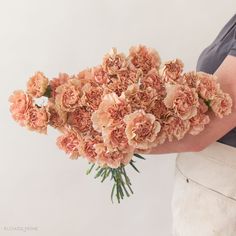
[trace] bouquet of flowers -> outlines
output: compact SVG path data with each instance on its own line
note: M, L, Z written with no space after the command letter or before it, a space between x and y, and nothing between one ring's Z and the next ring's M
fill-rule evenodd
M41 72L36 72L28 81L26 91L17 90L9 97L10 109L13 119L30 130L46 134L48 125L52 126L61 133L56 142L59 148L67 153L71 159L86 158L91 166L87 171L88 175L94 168L96 172L95 178L101 177L101 183L110 176L113 183L111 194L111 200L113 200L114 192L119 204L121 199L133 193L130 180L125 168L128 164L139 172L134 163L133 157L145 159L137 153L139 149L147 153L152 148L165 142L170 142L175 139L180 140L188 133L192 135L198 135L210 121L207 111L212 110L216 116L220 118L231 113L232 101L230 95L222 91L215 75L195 71L183 72L184 63L179 59L162 62L157 51L140 44L130 48L128 57L114 48L103 57L102 64L82 71L74 75L69 75L61 72L57 77L50 80Z

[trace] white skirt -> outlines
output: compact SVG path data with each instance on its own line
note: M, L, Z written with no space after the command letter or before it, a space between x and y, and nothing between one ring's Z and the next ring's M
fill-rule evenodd
M171 205L172 209L173 225L173 236L236 236L236 148L217 142L215 142L200 152L187 152L178 154L176 159L175 182Z

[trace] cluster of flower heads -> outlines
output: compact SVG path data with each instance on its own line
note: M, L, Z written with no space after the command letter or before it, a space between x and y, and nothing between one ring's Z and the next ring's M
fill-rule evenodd
M58 147L70 155L70 159L76 159L81 156L85 158L90 162L113 168L117 168L122 164L126 165L130 162L136 149L149 150L153 147L174 139L180 140L187 134L198 135L210 121L207 111L210 109L220 118L231 113L232 101L230 95L222 91L215 75L194 71L183 73L183 62L177 59L161 63L159 55L156 50L140 45L135 47L131 47L127 56L113 48L110 53L105 55L101 65L86 69L77 74L71 76L65 73L60 73L58 77L49 80L42 72L38 72L29 79L26 92L19 90L14 92L9 99L11 104L10 109L12 116L19 124L37 132L46 133L48 125L58 129L61 133L57 140ZM48 96L48 104L41 106L34 101L43 96Z

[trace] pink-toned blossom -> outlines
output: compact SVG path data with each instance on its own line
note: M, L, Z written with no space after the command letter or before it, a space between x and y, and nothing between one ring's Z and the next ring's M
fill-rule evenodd
M55 99L57 93L56 92L57 87L59 87L61 85L65 84L70 78L70 76L68 74L64 73L59 73L58 77L56 77L51 80L50 81L49 83L51 91L51 95L50 93L52 99Z
M27 124L26 124L29 130L34 131L41 133L47 134L47 128L50 118L50 114L47 107L40 107L34 106L30 108L27 113Z
M67 112L65 112L61 110L56 106L55 105L55 104L50 101L49 102L47 106L48 106L48 112L50 113L50 117L49 124L50 125L55 128L60 128L64 126L66 124L67 120Z
M127 152L133 152L134 149L135 148L128 143L128 139L125 132L126 124L125 126L124 122L121 122L121 123L114 126L105 127L102 132L103 139L106 146L107 146L108 150L112 150L116 149Z
M27 122L27 115L28 110L32 107L33 101L32 102L32 97L25 93L21 90L17 90L13 92L13 94L9 97L10 107L10 111L12 116L14 120L18 122L21 126L25 126Z
M154 115L149 113L146 113L142 110L138 110L124 117L124 122L126 123L126 127L125 132L128 139L129 144L135 147L135 148L146 149L153 145L153 141L154 141L156 137L158 132L160 131L161 127L160 123L156 120Z
M168 117L164 122L163 120L163 132L165 132L166 136L166 137L170 142L175 138L178 140L182 139L187 133L189 131L190 127L190 121L188 120L183 120L178 117L170 116L172 117Z
M205 127L205 125L207 125L210 121L210 120L209 116L203 113L202 113L199 111L196 116L192 117L189 121L190 121L190 128L189 133L192 135L196 135L203 131Z
M68 113L68 119L67 123L72 127L78 132L80 133L84 133L89 132L89 131L92 127L91 116L91 112L85 107L79 107L74 111L70 113Z
M31 77L27 83L27 93L31 95L33 97L37 98L43 96L46 91L49 82L47 77L41 72L36 72L34 76Z
M158 53L155 49L149 48L145 47L147 46L140 45L139 46L135 46L130 48L129 51L129 55L128 57L131 64L131 68L139 69L140 68L143 72L145 74L149 72L152 68L154 68L158 69L160 65L161 59L160 61L160 57Z
M131 106L133 112L134 111L140 109L142 109L146 111L149 109L150 110L154 104L155 101L158 97L157 92L154 88L148 87L144 90L140 89L139 85L137 84L133 84L129 86L128 86L127 90L123 93L126 99L127 103Z
M116 48L112 48L110 52L104 56L102 66L104 71L110 75L115 75L121 70L125 70L127 66L127 61L126 56L122 53L117 53L117 49Z
M126 165L130 162L133 156L133 153L127 153L117 150L109 151L104 143L99 143L94 145L97 155L96 159L99 166L104 167L117 168L121 166L121 164Z
M64 134L58 137L57 140L57 146L67 154L69 154L71 159L78 159L79 155L80 157L81 155L79 151L80 147L79 148L80 143L81 145L82 139L76 131L72 129L67 127L64 131Z
M86 106L92 109L93 110L97 110L101 102L103 93L103 89L99 86L93 85L90 83L86 83L82 88L83 94L81 98L81 105Z
M220 118L224 118L222 117L231 114L232 110L232 108L233 102L231 97L228 93L224 93L222 92L217 94L216 94L214 98L210 103L210 106L215 115Z
M173 109L177 116L182 119L185 120L189 119L197 114L197 109L199 105L198 96L195 89L193 88L189 88L188 86L176 84L166 84L167 95L164 100L164 103L168 109Z
M55 104L63 111L68 112L72 112L76 110L81 104L81 102L80 100L83 94L82 93L82 86L80 81L76 79L71 79L66 82L67 83L60 85L61 86L57 87L56 92Z
M174 83L180 79L181 73L182 75L184 65L182 61L180 59L176 59L174 60L168 61L161 65L159 72L161 76L163 81L166 82L172 82Z
M131 111L131 107L126 101L124 96L123 95L119 97L113 92L113 93L108 94L104 95L104 96L97 110L92 113L92 115L91 119L93 123L93 128L98 131L101 132L103 128L107 127L111 125L115 125L116 123L120 123L120 122L127 113L128 115Z
M217 77L216 75L212 75L204 72L199 71L201 72L197 72L198 82L197 87L197 91L203 99L207 100L211 100L214 99L220 88L220 86L218 82L217 81Z

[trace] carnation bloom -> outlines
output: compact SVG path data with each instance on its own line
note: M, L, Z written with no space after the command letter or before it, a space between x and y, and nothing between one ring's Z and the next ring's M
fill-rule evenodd
M212 110L217 117L222 118L222 117L230 114L231 113L232 103L232 99L229 94L221 92L221 93L216 94L214 98L210 103L210 106Z
M47 107L40 107L34 106L30 108L27 113L27 124L26 124L29 129L29 130L38 132L46 134L47 132L47 126L49 122L50 118L50 114Z
M27 93L29 94L33 97L37 98L43 96L48 86L48 78L46 78L42 72L36 72L35 75L30 78L27 84Z
M66 82L67 83L60 85L61 86L57 87L56 92L55 104L62 110L68 112L72 112L76 110L79 106L80 104L80 100L82 96L82 89L81 91L82 86L80 81L76 79L71 79Z
M165 92L166 93L164 85L160 75L159 74L157 69L155 68L154 68L150 70L145 76L141 77L140 82L141 83L140 88L144 90L150 87L156 90L159 97L161 97L165 96Z
M106 84L108 81L109 77L105 71L103 69L102 65L98 65L100 66L94 67L92 69L92 78L96 83L101 84L99 85Z
M167 108L173 109L177 116L182 119L185 120L189 119L197 114L197 108L199 105L198 99L198 95L195 90L194 88L189 88L188 86L175 84L166 84L167 95L164 100L164 104L165 104Z
M127 65L127 61L125 55L122 53L117 53L117 49L116 48L112 48L110 52L104 56L102 66L104 71L110 75L115 75L121 70L122 70L126 69Z
M129 144L135 147L135 148L146 149L153 145L153 141L154 141L156 137L158 132L160 131L161 127L160 123L156 120L154 115L152 114L144 113L146 112L142 110L138 110L134 112L125 116L124 119L125 124L126 122L126 127L125 132L128 139Z
M165 132L166 136L170 142L172 141L174 137L178 140L182 139L189 130L190 128L190 121L188 120L183 120L178 117L170 116L172 117L169 117L162 123L163 127L163 132Z
M50 118L49 125L50 125L55 128L59 128L63 127L66 123L67 119L67 113L61 110L57 107L56 108L55 104L49 101L48 106L48 111L50 114Z
M163 81L168 82L172 82L176 81L180 78L181 74L183 71L184 64L183 63L180 59L176 59L174 60L173 60L166 62L162 65L161 66L159 72L160 70L160 74L163 80Z
M87 106L91 108L93 110L97 110L99 105L101 102L103 93L103 89L99 86L92 85L91 83L86 83L82 88L83 94L81 98L81 103L83 106Z
M82 141L82 140L78 133L74 130L70 128L66 127L64 130L64 134L58 137L56 142L58 147L66 153L69 154L71 159L79 159L77 158L81 155L79 151L79 146Z
M85 133L89 131L92 127L91 116L91 112L85 107L78 107L74 112L68 113L68 119L67 123L72 127L78 132L81 133Z
M154 88L150 87L148 87L144 90L140 89L139 85L137 84L133 84L129 86L128 86L127 90L123 93L126 99L127 103L131 105L132 111L134 111L140 109L142 109L146 111L152 107L154 103L154 102L157 98L158 97L157 92Z
M218 84L217 81L217 77L214 75L208 74L204 72L197 72L198 79L197 90L197 91L203 99L208 100L212 100L218 92L220 88L219 82Z
M192 88L197 88L197 87L199 83L199 78L197 72L193 71L188 72L184 73L182 77L183 83L187 85Z
M93 128L98 131L101 132L103 128L108 127L106 126L114 125L122 120L125 115L130 113L131 109L130 105L126 102L125 98L122 94L119 98L114 92L109 94L104 95L104 96L97 110L92 113L92 115L91 119L93 123Z
M50 93L52 99L55 99L56 95L56 91L57 87L59 87L61 85L66 83L70 78L70 76L68 74L64 73L59 73L59 76L55 78L52 79L52 81L51 79L49 83L51 91L51 95Z
M131 63L131 68L135 69L139 69L140 68L144 73L145 74L153 68L157 68L158 69L160 65L160 57L158 53L155 49L144 47L146 46L140 45L138 46L129 48L129 60Z
M148 107L147 112L153 114L156 118L156 119L161 121L167 114L168 112L168 110L163 101L164 100L159 99L155 99L152 105L153 106Z
M115 126L113 126L105 127L102 132L103 139L106 146L107 146L108 150L112 150L116 149L127 152L133 152L134 148L133 146L129 145L127 135L126 137L125 129L126 127L123 121L121 123Z
M86 68L88 69L85 69L81 71L77 74L72 76L72 79L75 79L80 81L81 86L82 88L85 84L89 83L93 84L94 83L93 79L93 75L92 70L91 68Z
M126 165L131 161L133 154L132 152L128 153L117 150L108 150L105 144L103 143L99 143L94 145L97 155L96 157L98 165L102 167L118 168L121 164Z
M33 100L32 102L32 97L25 93L21 90L16 90L18 91L14 91L12 95L9 98L9 102L11 103L10 107L10 111L12 116L14 120L18 122L21 126L25 126L27 122L27 115L28 109L32 107Z
M96 153L94 145L100 142L96 139L91 138L93 137L87 136L85 137L84 137L82 141L81 141L79 146L79 150L82 156L88 160L88 161L92 163L96 163L96 159L97 153Z
M190 121L190 128L189 133L192 135L196 135L200 133L200 132L204 130L206 123L207 125L210 121L210 120L209 116L205 114L200 112L200 108L199 111L196 116L192 117L189 121Z

